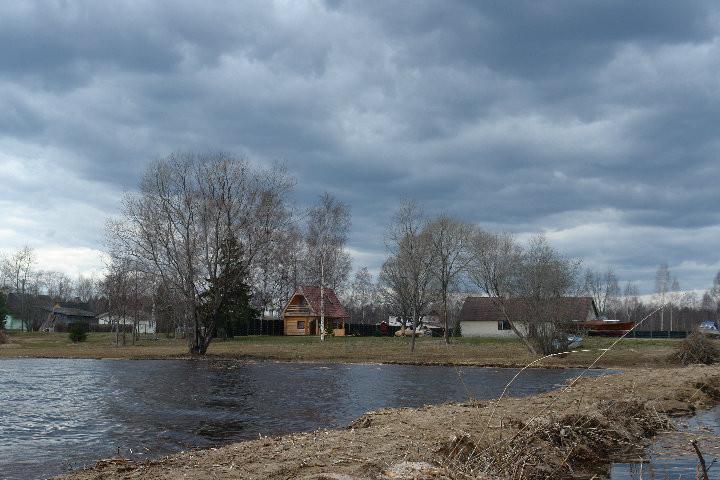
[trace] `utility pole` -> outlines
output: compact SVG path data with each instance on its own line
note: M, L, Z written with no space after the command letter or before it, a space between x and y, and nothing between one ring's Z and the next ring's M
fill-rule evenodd
M324 342L325 338L325 320L324 297L324 251L321 255L320 264L320 272L321 270L320 283L320 334L321 342Z

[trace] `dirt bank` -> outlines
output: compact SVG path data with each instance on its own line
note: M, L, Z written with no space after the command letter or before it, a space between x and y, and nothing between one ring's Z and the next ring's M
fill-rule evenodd
M434 478L561 478L602 471L610 458L630 453L636 454L650 436L660 429L669 428L668 415L690 414L696 409L709 407L720 399L720 367L694 366L681 369L634 369L623 374L580 380L567 388L528 398L505 398L499 401L456 403L413 409L390 409L369 413L351 423L353 427L343 430L326 430L244 442L215 449L187 452L148 462L107 461L64 478L77 480L134 478L173 479L182 478L315 479Z

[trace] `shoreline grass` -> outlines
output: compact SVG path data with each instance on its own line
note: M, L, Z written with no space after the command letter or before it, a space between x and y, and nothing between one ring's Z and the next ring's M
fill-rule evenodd
M409 351L409 339L390 337L330 337L323 343L316 337L249 336L214 341L209 348L207 358L216 360L221 359L343 363L379 363L445 365L469 365L499 367L508 366L523 366L538 358L529 354L518 340L513 338L455 338L449 346L440 338L418 338L415 352ZM0 346L0 358L84 358L107 359L173 359L190 358L184 339L144 336L133 346L128 335L126 346L114 346L115 335L107 333L90 333L86 342L72 343L66 333L9 332L10 343ZM652 339L624 339L601 359L597 366L613 368L669 366L666 360L677 344L678 340ZM588 350L543 360L536 365L545 367L585 367L614 342L614 338L588 337L580 350Z

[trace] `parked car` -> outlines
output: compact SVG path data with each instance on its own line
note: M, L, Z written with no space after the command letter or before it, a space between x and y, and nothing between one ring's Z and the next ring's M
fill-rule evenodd
M712 320L702 321L698 327L698 331L704 335L712 337L720 337L720 328L718 328L717 322Z
M583 341L583 337L576 335L571 334L567 336L567 342L565 346L561 345L560 340L553 340L553 347L557 350L564 349L562 348L567 348L568 350L577 348L581 346Z

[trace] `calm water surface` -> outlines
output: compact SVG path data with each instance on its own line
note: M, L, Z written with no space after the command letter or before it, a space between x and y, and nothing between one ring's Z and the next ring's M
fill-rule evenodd
M0 359L0 479L43 478L75 469L118 454L134 458L149 458L196 447L206 447L266 435L344 426L365 412L384 407L416 406L475 398L484 399L497 397L517 369L499 369L386 365L306 364L260 362L234 365L232 369L213 368L209 362L161 360L157 361L45 359ZM524 372L511 389L510 395L528 395L552 389L579 374L581 370L553 370L534 369Z
M694 480L696 476L696 467L698 463L698 457L690 444L691 440L696 439L708 466L710 466L709 475L712 480L720 479L720 407L716 407L710 410L701 412L689 419L682 419L677 422L679 429L675 432L669 432L658 435L645 453L645 457L642 462L613 465L610 476L611 480Z

